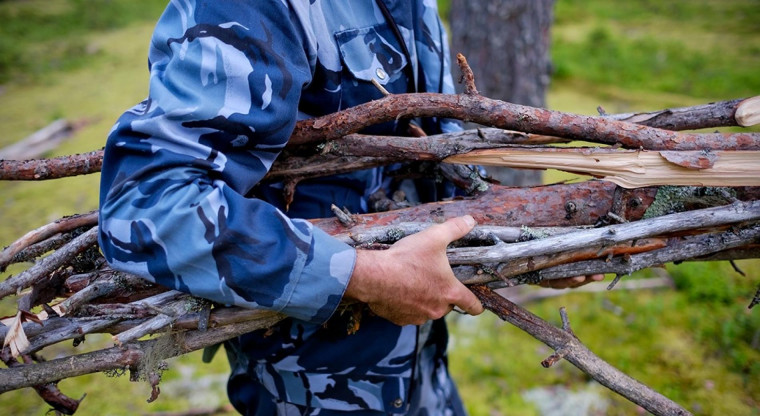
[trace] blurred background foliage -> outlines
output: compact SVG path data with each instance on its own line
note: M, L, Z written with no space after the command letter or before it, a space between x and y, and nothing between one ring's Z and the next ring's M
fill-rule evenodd
M612 2L600 0L557 0L552 49L554 72L548 99L549 108L593 115L600 104L609 112L646 111L760 94L760 3L756 0L693 0ZM604 359L700 415L760 415L760 313L746 308L760 280L760 261L737 261L746 276L739 275L727 262L685 263L639 273L627 279L669 276L674 287L655 291L576 292L528 304L530 311L558 324L558 307L566 306L577 336ZM115 119L126 109L147 95L147 48L152 27L166 4L165 0L0 0L0 146L11 144L60 117L86 123L75 136L47 156L85 152L101 147ZM545 370L538 363L552 352L536 340L488 315L477 317L451 316L451 368L472 415L604 414L637 416L642 410L598 386L565 361ZM222 353L210 364L203 364L196 353L172 361L161 385L162 394L156 403L146 404L151 388L144 383L130 383L127 377L109 378L101 373L61 382L62 391L76 398L87 392L78 415L127 415L207 409L225 409L224 385L228 368ZM90 176L35 183L0 183L0 245L6 245L25 232L64 215L92 210L97 206L98 176ZM17 415L42 415L49 409L30 389L0 395L2 413ZM82 352L108 344L108 337L90 337L77 350ZM59 347L43 351L43 357L54 358L62 352ZM546 174L548 182L567 178L559 173ZM448 1L439 1L443 17L448 16ZM0 314L9 315L15 305L3 304Z

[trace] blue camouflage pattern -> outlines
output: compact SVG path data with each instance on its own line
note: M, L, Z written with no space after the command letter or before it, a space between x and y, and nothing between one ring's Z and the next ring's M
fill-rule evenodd
M358 332L349 335L345 328L356 313L339 305L355 264L356 251L309 224L304 218L332 216L328 206L333 203L355 212L366 212L366 197L387 183L380 168L304 181L297 186L293 203L285 211L280 184L261 181L287 142L297 120L331 113L383 96L370 81L375 80L393 94L411 90L453 93L445 32L433 0L384 0L402 37L408 56L375 0L237 1L172 0L159 20L152 37L149 54L150 86L148 98L122 114L107 139L101 182L99 241L106 259L116 269L140 275L159 284L223 304L280 311L291 317L271 330L254 332L226 345L233 358L233 371L228 388L231 400L242 414L334 414L328 412L360 412L350 414L461 414L461 407L445 366L445 325L441 320L421 327L400 327L363 310ZM419 121L429 133L459 130L457 122L432 118ZM400 120L367 129L376 134L405 134L406 123Z

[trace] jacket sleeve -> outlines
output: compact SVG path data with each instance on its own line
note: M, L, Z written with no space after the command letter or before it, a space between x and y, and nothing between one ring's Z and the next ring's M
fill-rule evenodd
M162 285L225 304L272 309L318 324L328 319L340 301L356 261L354 249L334 239L305 221L290 219L270 204L244 196L262 179L289 138L297 116L297 107L302 88L311 80L310 56L294 13L282 1L222 2L172 1L156 25L149 54L150 82L149 98L124 114L116 123L107 141L101 181L100 212L100 243L106 259L116 269L137 274Z

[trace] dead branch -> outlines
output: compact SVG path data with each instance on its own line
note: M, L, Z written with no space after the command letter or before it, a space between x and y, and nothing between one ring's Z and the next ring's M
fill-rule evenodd
M0 179L5 180L44 180L81 175L99 172L102 166L103 150L98 150L87 153L46 159L27 160L21 161L0 159Z
M525 274L508 276L501 281L495 281L488 285L495 288L516 286L528 282L537 282L543 280L560 279L565 277L601 273L613 273L617 275L628 275L636 271L666 263L691 260L704 261L704 256L720 253L721 260L748 258L757 258L760 254L760 250L756 245L749 254L742 249L757 242L760 237L760 226L756 225L739 230L730 230L722 232L702 235L683 237L669 241L667 247L653 251L625 256L582 261L555 266ZM467 273L473 277L472 269L458 273L463 276ZM467 277L459 280L467 281Z
M565 329L559 329L526 310L506 299L484 286L475 285L471 289L483 303L484 307L494 313L502 319L521 329L559 353L565 359L606 387L635 403L655 415L691 415L688 411L669 399L627 375L609 364L590 351L569 329L569 323L563 318Z
M0 283L0 299L30 286L64 264L76 255L97 243L97 227L93 227L51 255L46 257L30 268L15 276L12 276Z
M731 205L660 216L649 220L632 222L553 236L534 241L489 247L474 247L448 249L449 260L451 264L472 264L509 262L519 258L582 249L594 243L614 244L681 231L723 226L741 222L760 220L760 201L750 201L745 203L739 202Z
M657 150L760 150L760 133L682 133L647 127L647 123L672 126L674 130L685 128L710 127L739 124L728 113L735 112L745 125L756 124L758 97L679 109L664 110L646 115L629 115L594 117L559 112L508 103L479 96L472 82L473 93L454 95L423 93L390 95L372 102L323 117L298 122L288 144L289 150L310 143L314 144L338 139L372 125L400 118L427 117L449 117L513 131L500 134L512 137L512 143L540 143L580 140L613 145L619 144L627 148ZM0 180L44 180L100 172L103 151L99 150L84 154L28 161L0 160ZM348 161L337 156L321 156L327 161L320 161L320 157L312 157L306 160L281 162L284 166L272 173L270 179L275 180L281 176L299 177L298 169L309 164L322 165L321 171L339 173L348 171L339 165ZM378 158L361 159L349 158L354 170L391 163ZM363 141L382 146L387 137L369 136ZM353 149L353 156L369 157L376 150L368 149L367 154ZM478 133L484 139L491 134L482 128ZM429 156L422 154L407 160L422 159ZM460 137L471 136L472 132L460 133ZM296 169L289 174L285 173L288 169ZM622 118L631 122L617 121Z
M0 150L0 160L5 159L21 160L39 157L45 153L56 148L59 144L71 135L74 127L70 122L64 119L59 119L21 140L1 149Z
M90 226L97 224L98 213L93 211L85 214L79 214L66 217L60 219L31 231L26 234L4 249L0 254L0 272L4 270L11 263L14 256L24 249L32 245L43 241L57 234L73 230L81 227Z
M659 129L605 118L572 114L514 104L475 95L460 94L456 95L428 93L390 95L340 112L313 119L299 121L291 137L288 146L296 146L333 140L358 131L369 126L402 118L427 117L443 117L469 121L488 126L504 129L612 145L621 145L626 148L656 150L760 150L760 134L750 133L685 133ZM717 144L718 148L711 147Z
M0 394L11 390L53 382L90 373L123 369L136 370L145 359L160 360L187 353L216 344L254 330L269 327L283 318L280 314L264 311L256 311L258 316L241 323L211 328L205 331L190 331L177 335L165 335L173 338L176 349L170 350L168 355L155 357L158 352L154 347L159 339L127 343L121 346L47 361L34 364L27 364L0 370Z
M51 382L32 386L38 395L47 403L52 406L55 411L65 415L71 415L75 413L84 397L77 400L68 397L61 392L57 386L57 382ZM2 361L10 368L15 368L22 365L14 358L9 355L6 350L0 351L0 361ZM33 356L25 355L22 360L28 365L33 363L34 359Z
M593 284L571 289L570 288L564 289L540 288L515 294L509 292L499 293L514 303L522 305L540 300L562 296L572 293L597 293L607 291L604 285ZM628 290L632 291L643 290L650 290L667 288L672 289L674 286L673 280L668 277L651 278L631 280L622 282L615 288L619 290ZM489 288L494 288L489 284Z
M601 116L615 120L628 122L675 131L734 126L751 126L752 121L742 115L749 112L748 110L755 105L751 104L759 99L759 97L716 102L707 104L687 107L672 108L651 112L616 114L600 114ZM744 110L738 111L741 107Z

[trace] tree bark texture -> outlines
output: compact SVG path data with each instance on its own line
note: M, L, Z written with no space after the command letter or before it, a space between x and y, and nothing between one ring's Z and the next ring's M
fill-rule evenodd
M454 54L461 53L469 58L480 94L502 100L535 107L546 107L545 98L550 79L551 66L549 53L551 36L550 31L553 18L554 0L452 0L449 19L451 26L451 49ZM525 186L540 184L542 175L540 171L494 167L488 167L487 172L504 185Z

